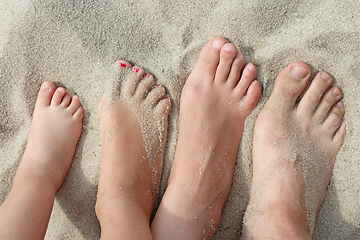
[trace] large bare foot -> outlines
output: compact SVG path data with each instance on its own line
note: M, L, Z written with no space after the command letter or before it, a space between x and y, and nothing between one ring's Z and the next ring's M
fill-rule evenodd
M207 43L203 48L196 66L187 80L182 92L180 108L180 123L177 150L166 190L152 225L152 231L154 239L210 239L216 231L220 220L222 208L228 197L232 183L234 169L239 146L243 131L245 118L252 112L259 98L261 92L260 83L254 80L257 73L254 64L249 64L245 68L241 76L240 72L244 63L244 57L233 44L229 43L223 38L217 37Z
M342 119L344 112L344 105L340 100L342 96L339 88L332 86L332 79L330 75L324 72L319 72L314 79L299 103L296 101L308 85L311 73L310 67L301 62L295 62L284 69L279 75L276 80L274 89L268 101L257 118L254 132L253 151L253 178L250 202L245 215L243 233L243 238L250 239L309 239L314 226L315 219L323 201L334 165L336 156L342 146L345 135L345 123Z
M99 185L98 186L98 197L96 205L96 213L100 221L102 232L102 239L151 239L149 224L150 218L153 208L153 196L157 193L160 181L164 153L166 144L168 116L171 103L169 99L165 97L165 88L160 85L154 87L154 78L149 74L144 75L143 69L138 67L131 67L128 62L120 60L116 62L120 68L121 76L119 81L115 81L106 91L103 97L100 109L100 119L102 150ZM122 80L123 87L119 87Z
M80 101L77 96L71 97L64 88L57 88L50 82L44 82L40 89L34 111L32 124L25 152L18 170L16 174L11 192L3 204L0 209L0 239L39 239L44 238L48 222L50 217L54 199L56 192L63 182L71 165L77 142L80 136L82 126L83 110L80 106Z

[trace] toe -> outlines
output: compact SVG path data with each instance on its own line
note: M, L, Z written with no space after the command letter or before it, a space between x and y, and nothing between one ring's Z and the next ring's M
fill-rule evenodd
M223 84L227 82L230 72L232 68L232 65L238 53L236 46L230 43L226 43L222 48L220 52L220 61L216 71L215 80L216 84L217 83ZM238 70L240 75L240 69L238 68L239 69L234 69L234 71Z
M245 99L244 99L242 108L243 108L246 117L247 116L253 111L254 107L255 108L260 97L261 91L261 87L259 82L257 81L253 81L249 87L247 91L247 93Z
M155 83L154 79L152 76L148 76L150 77L143 78L139 83L136 91L134 96L136 100L141 100L145 99L145 98L149 92L153 87Z
M75 111L74 115L73 113L74 118L78 119L82 119L84 114L84 111L82 107L80 107Z
M144 70L141 68L134 66L132 69L132 73L129 74L124 84L123 91L122 89L125 98L131 98L135 93L139 83L143 77L144 75Z
M342 119L345 113L345 109L343 103L340 101L339 101L332 107L329 113L328 117L323 124L324 130L325 128L327 133L328 131L330 135L333 136L338 128L339 128L342 122Z
M335 133L333 140L334 144L338 147L339 150L340 148L344 142L345 137L346 133L346 123L343 119L342 122L339 128Z
M244 61L245 61L244 55L240 52L238 52L235 59L232 64L229 76L228 77L226 84L231 88L235 88L236 87L238 83L240 78L240 74L241 70L244 65Z
M291 109L294 107L297 99L305 89L308 83L310 77L311 71L310 67L304 63L300 62L296 62L291 64L283 70L281 72L276 79L274 89L270 97L268 102L272 103L270 104L281 105L284 110Z
M201 51L198 61L195 66L191 74L192 75L196 77L200 77L200 79L209 79L213 80L216 73L216 70L220 60L220 50L222 49L223 45L227 43L226 39L220 37L216 37L205 44Z
M67 107L69 106L71 99L71 98L69 94L65 94L65 95L62 100L60 105L66 108Z
M117 66L121 68L131 68L131 64L128 62L124 60L118 60L115 62L116 66Z
M50 82L46 81L47 82L44 82L40 88L37 99L36 104L36 106L43 107L48 106L51 104L51 100L54 94L56 88L54 84Z
M155 108L154 112L157 119L158 120L164 120L164 118L167 118L171 108L171 101L169 97L167 97L159 101Z
M71 100L71 102L69 106L68 104L68 109L71 113L72 114L73 114L79 109L80 105L80 100L78 96L76 95L74 95Z
M301 113L302 110L303 114L305 114L309 115L313 115L325 91L331 86L332 82L332 78L328 73L324 72L319 72L315 77L311 83L309 89L308 89L299 103L299 107L298 108Z
M243 72L240 80L237 84L235 88L235 92L237 96L241 99L242 99L245 94L246 90L248 89L250 85L255 79L257 75L257 71L255 65L251 63L249 63L245 68Z
M342 97L341 90L337 87L331 87L324 93L322 99L321 99L317 109L316 110L314 116L315 121L321 123L322 123L328 114L333 105L338 102Z
M154 105L161 99L165 96L165 88L163 86L159 84L157 87L152 89L147 96L144 102L145 106L150 107Z
M57 88L55 92L51 101L51 105L54 106L58 106L60 105L62 100L66 93L66 90L64 88L60 87L58 88Z

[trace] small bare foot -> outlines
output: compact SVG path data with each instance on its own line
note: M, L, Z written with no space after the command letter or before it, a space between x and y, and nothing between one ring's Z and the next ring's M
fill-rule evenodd
M0 208L0 239L43 239L45 235L47 227L54 201L55 193L61 185L64 180L71 165L77 142L80 136L82 126L83 110L80 106L80 101L77 96L71 97L64 88L57 88L50 82L44 82L39 92L33 116L33 119L27 145L21 162L16 174L12 188L7 198Z
M330 75L325 72L320 72L316 75L301 101L297 103L298 98L306 88L310 79L311 71L307 65L301 62L295 62L284 69L279 75L276 80L274 89L268 101L257 118L254 132L253 151L253 177L250 202L245 215L243 233L243 239L309 239L313 230L316 216L321 207L335 162L336 157L343 143L345 135L345 123L342 119L344 115L344 105L340 100L342 96L339 88L331 86L333 81Z
M144 74L144 69L137 67L131 68L128 62L120 60L116 62L121 72L120 79L109 86L103 97L100 109L100 121L102 149L98 195L96 206L96 213L100 221L102 232L102 239L151 239L149 224L150 218L153 208L153 196L157 193L161 176L163 159L167 137L168 116L171 104L169 99L165 97L165 88L160 85L154 87L154 78L149 74ZM122 80L123 87L119 86Z
M26 149L22 160L21 165L36 165L37 171L44 171L53 181L54 187L57 191L65 178L72 162L77 142L80 136L82 126L83 110L80 106L80 101L77 95L72 97L66 93L65 89L61 87L57 88L50 82L44 82L39 92L33 115L33 119Z
M180 122L178 143L176 153L167 188L152 225L152 232L155 239L210 239L216 231L219 224L222 209L228 197L232 183L235 164L239 146L243 131L245 119L255 107L261 92L260 84L255 79L257 73L254 64L249 64L245 68L241 76L240 72L244 63L244 57L233 44L229 43L223 38L217 37L207 43L203 48L196 66L187 80L182 93L180 107Z

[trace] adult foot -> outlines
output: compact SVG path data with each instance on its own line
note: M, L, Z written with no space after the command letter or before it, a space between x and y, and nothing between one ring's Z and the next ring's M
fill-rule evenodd
M96 213L100 221L102 232L102 239L113 239L119 237L119 239L151 239L149 224L150 218L153 208L153 197L158 191L162 169L162 165L167 136L168 116L171 104L169 99L165 97L165 88L160 85L154 87L154 78L149 74L144 74L144 69L137 67L131 67L128 62L120 60L116 62L121 72L120 79L116 79L104 94L100 108L100 122L102 149L98 195L96 206Z
M344 105L340 100L342 96L339 88L331 86L333 81L330 75L325 72L320 72L316 75L311 84L298 104L297 99L301 95L308 85L311 73L310 67L301 62L295 62L284 69L277 78L273 92L256 120L253 145L253 177L250 202L244 218L243 239L267 239L271 237L275 239L309 239L313 229L316 216L320 208L324 198L337 155L343 143L345 135L345 123L342 119L344 115Z
M33 119L27 145L21 162L16 174L12 188L7 198L0 208L0 239L43 239L45 235L48 223L53 205L55 194L62 183L71 165L77 142L80 136L82 125L83 110L80 106L80 102L78 96L70 97L64 88L57 88L50 82L44 82L39 92L33 116Z
M154 238L165 239L209 239L214 235L219 223L222 209L228 197L232 183L234 169L239 146L243 131L245 118L253 111L259 98L261 91L259 82L255 81L256 73L256 67L252 64L247 65L241 75L241 70L244 64L244 57L233 44L229 43L223 38L217 37L207 43L203 48L196 66L187 80L183 89L180 106L180 121L178 143L174 161L166 190L152 225L152 231Z

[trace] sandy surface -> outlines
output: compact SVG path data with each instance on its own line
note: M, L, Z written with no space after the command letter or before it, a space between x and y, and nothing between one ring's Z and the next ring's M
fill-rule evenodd
M271 92L275 78L279 71L295 60L307 62L315 72L325 70L332 74L337 85L342 89L346 108L347 137L337 159L330 186L315 226L314 239L360 239L360 103L359 99L360 89L360 4L355 1L284 1L233 1L203 1L199 3L179 1L174 2L166 1L39 1L1 0L0 6L0 203L4 201L10 189L13 178L25 147L38 88L43 81L48 80L80 96L85 113L82 135L69 174L57 195L46 239L99 239L100 229L94 211L99 173L100 151L99 123L97 110L98 104L108 78L111 65L115 60L121 58L143 67L156 77L157 82L165 86L172 101L168 141L161 189L163 193L174 155L177 137L180 96L183 84L197 60L202 45L215 36L223 36L236 45L245 55L246 61L255 63L259 70L258 78L264 89L259 105L248 119L240 148L232 191L223 213L222 222L214 239L239 239L242 218L248 202L252 163L251 146L254 120Z

